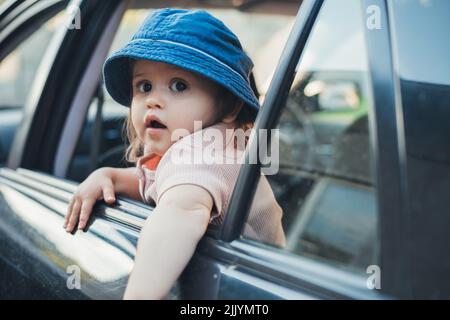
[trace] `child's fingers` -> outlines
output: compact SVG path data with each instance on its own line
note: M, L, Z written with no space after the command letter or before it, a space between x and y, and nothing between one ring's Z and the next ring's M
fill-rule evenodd
M73 205L70 216L68 224L66 230L67 232L71 232L76 224L78 220L79 213L81 205L81 201L77 199L76 199Z
M64 222L63 226L64 230L66 228L70 218L72 209L73 208L74 200L75 202L74 198L71 198L67 211Z
M84 201L82 205L81 210L78 228L79 230L83 230L84 229L86 225L90 215L92 211L92 209L96 201L95 199L88 199Z
M102 189L103 197L104 201L109 204L111 204L115 202L115 196L114 189L111 187L107 186Z

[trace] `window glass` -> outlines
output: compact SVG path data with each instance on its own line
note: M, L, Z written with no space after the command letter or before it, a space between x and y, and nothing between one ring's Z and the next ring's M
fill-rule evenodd
M0 110L4 108L18 108L23 107L25 103L37 70L40 63L43 58L49 43L59 24L62 23L63 13L60 13L48 21L38 29L30 36L26 39L13 51L4 59L0 63Z
M6 163L13 138L22 118L22 111L31 88L40 62L44 59L46 50L53 35L62 21L63 13L59 13L44 24L21 43L7 56L0 63L0 166Z
M375 192L369 143L368 112L370 105L368 81L369 77L362 11L358 0L347 1L343 12L341 0L329 0L324 3L297 68L297 73L290 89L288 98L280 117L277 127L279 131L279 169L277 173L261 175L260 183L267 179L283 212L282 223L286 240L284 248L288 252L324 262L338 267L364 273L367 267L377 263L377 214ZM248 222L252 219L253 210L261 201L256 192ZM257 240L248 230L243 233L244 238Z

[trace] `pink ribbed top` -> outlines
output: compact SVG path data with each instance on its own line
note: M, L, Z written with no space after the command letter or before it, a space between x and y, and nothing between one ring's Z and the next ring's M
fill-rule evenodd
M153 155L145 155L138 160L136 170L139 177L139 190L144 203L157 205L163 193L175 186L186 184L195 185L203 188L210 193L214 202L210 223L215 224L221 224L226 213L231 195L239 173L240 165L239 159L243 159L244 151L235 148L231 127L227 124L221 122L214 125L185 136L176 142L170 147L157 164L156 170L152 170L144 165ZM245 225L244 236L252 239L282 247L285 245L285 236L281 225L282 211L265 176L261 174L249 216Z

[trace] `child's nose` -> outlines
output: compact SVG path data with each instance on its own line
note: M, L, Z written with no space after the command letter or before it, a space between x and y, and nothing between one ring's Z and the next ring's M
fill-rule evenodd
M162 94L155 91L153 91L147 96L146 100L146 104L148 108L163 108L165 104L164 102L164 98Z

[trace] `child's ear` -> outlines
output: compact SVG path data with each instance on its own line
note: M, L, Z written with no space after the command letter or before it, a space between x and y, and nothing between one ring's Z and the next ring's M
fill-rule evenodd
M236 119L244 104L243 102L239 100L235 105L232 112L227 115L223 118L222 122L227 123L233 123Z

